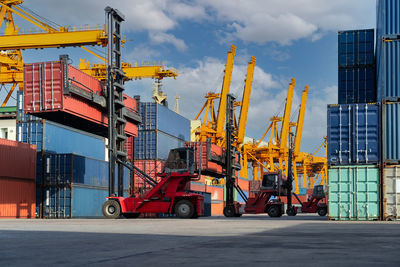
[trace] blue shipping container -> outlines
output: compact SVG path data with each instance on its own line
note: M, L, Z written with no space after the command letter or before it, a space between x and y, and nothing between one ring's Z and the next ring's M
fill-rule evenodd
M45 153L47 154L38 153L37 162L38 165L37 170L37 184L43 184L51 186L52 185L57 186L73 184L82 184L92 186L108 188L108 162L72 154L57 154ZM128 169L124 167L124 189L129 188L129 183L130 173Z
M72 153L97 159L104 160L106 155L105 140L104 138L69 127L65 126L46 120L37 121L19 122L17 125L17 141L33 144L37 146L37 151L42 151L54 153Z
M190 141L190 120L182 116L171 110L166 107L156 103L144 103L140 103L140 110L142 118L142 122L139 126L138 130L158 130L170 135L186 141Z
M134 155L135 159L142 160L148 160L153 159L166 160L168 157L169 151L174 148L184 147L185 141L172 136L165 133L161 131L146 131L138 131L138 136L135 140L135 147Z
M400 161L400 102L387 102L382 105L382 125L383 161L389 163L399 163Z
M379 104L348 104L346 105L328 105L327 121L328 129L327 133L328 137L328 147L327 156L328 164L335 165L366 164L379 163L380 157L380 122Z
M377 50L377 58L379 58L377 68L377 82L378 100L390 100L397 101L400 97L400 39L389 41L380 41L381 45Z
M341 104L364 103L369 103L376 102L375 67L371 66L366 67L344 68L339 68L338 77L338 103Z
M368 29L364 30L338 31L338 67L350 67L366 65L371 65L375 64L374 49L374 29Z
M23 99L23 91L18 91L17 94L17 120L18 122L37 121L41 121L42 119L31 115L25 114L23 108L24 110Z
M398 0L378 0L377 7L377 40L381 39L382 35L395 34L400 34L400 4Z
M43 212L41 215L42 218L102 218L102 206L108 195L108 190L104 188L93 187L82 185L74 185L70 187L45 187L43 190L43 202L37 199L37 207L43 206Z

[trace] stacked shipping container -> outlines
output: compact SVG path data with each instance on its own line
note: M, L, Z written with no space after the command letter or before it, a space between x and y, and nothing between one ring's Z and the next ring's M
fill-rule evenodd
M377 8L377 37L376 43L377 77L377 82L378 98L382 104L382 186L382 215L385 220L399 219L399 210L397 204L400 199L399 175L397 172L400 161L400 139L399 135L400 125L400 36L400 12L398 0L379 0Z
M0 139L0 218L35 218L35 189L36 167L36 149L34 145L25 144L5 139Z
M340 31L338 37L338 100L339 104L328 105L327 124L328 146L327 150L328 170L328 205L329 219L338 220L375 220L380 218L380 191L379 166L381 158L380 143L380 104L376 103L374 44L374 30L356 30L354 31Z

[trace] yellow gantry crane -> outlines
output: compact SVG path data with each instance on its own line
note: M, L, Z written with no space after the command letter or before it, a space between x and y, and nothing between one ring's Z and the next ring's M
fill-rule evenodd
M0 78L0 84L12 84L11 89L1 106L5 106L16 87L18 86L19 90L23 90L23 61L21 49L54 48L73 46L78 46L105 62L105 58L84 47L86 45L95 45L106 46L108 39L106 30L104 25L99 25L92 27L86 25L81 27L53 27L26 11L21 5L25 0L0 0L0 28L5 22L5 28L4 35L0 36ZM166 98L161 89L161 80L165 77L170 77L177 78L178 72L174 69L165 67L164 63L160 63L153 65L134 65L127 63L122 63L122 68L127 77L126 80L146 78L152 78L157 79L156 83L157 87L154 91L153 97L158 103L162 103ZM81 70L98 79L103 81L107 78L105 64L90 64L90 62L81 59L80 66ZM37 26L40 30L25 32L20 32L15 23L13 15L16 15Z
M76 27L69 28L65 27L54 27L42 21L22 8L21 4L25 1L23 0L0 0L0 27L5 23L5 28L4 35L0 36L0 85L11 84L11 89L2 104L4 107L17 86L23 91L23 61L21 49L47 48L56 47L79 46L93 54L95 54L83 45L97 45L106 46L108 38L104 25L96 26L92 27L86 26L78 28ZM40 30L25 32L21 32L15 23L14 14L37 26Z
M253 170L253 179L258 180L262 177L264 170L269 171L281 171L287 175L288 159L288 140L291 127L296 127L295 138L295 143L293 159L293 169L295 188L295 192L299 194L299 174L303 175L304 180L303 185L307 188L312 188L319 177L323 186L327 176L327 164L326 157L315 157L315 155L325 143L320 146L314 154L300 152L301 141L305 115L306 105L309 88L306 86L302 93L302 97L299 109L298 119L296 123L290 122L291 109L295 85L295 79L293 79L289 85L283 117L274 116L270 119L271 123L260 140L256 143L245 143L242 147L242 176L248 177L247 168L247 162L251 163ZM263 141L268 133L270 133L268 144ZM281 129L278 133L278 123L281 123Z

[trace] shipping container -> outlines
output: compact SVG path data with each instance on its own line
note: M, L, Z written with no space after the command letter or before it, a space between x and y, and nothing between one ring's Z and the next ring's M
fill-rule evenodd
M351 67L363 65L371 65L375 64L374 55L374 29L367 29L363 30L338 31L338 67Z
M59 61L24 64L24 112L32 115L64 124L76 128L104 136L107 136L107 132L108 120L106 106L106 98L104 97L103 84L93 77L68 64L64 60ZM124 116L127 121L125 128L125 134L137 136L137 124L141 121L140 116L136 111L136 101L124 94L124 102L126 107L124 110Z
M38 151L42 151L56 153L71 153L94 158L101 160L105 160L105 138L85 132L47 120L20 122L17 125L17 141L36 145Z
M36 176L36 147L32 145L4 139L0 139L0 177L15 178L29 179L34 181Z
M73 154L38 153L37 179L37 183L47 186L66 186L72 184L81 184L98 187L108 187L109 182L108 179L108 175L109 163L105 161L100 160ZM128 189L129 185L129 175L130 173L128 169L124 167L124 189Z
M25 179L10 177L5 177L2 172L0 179L0 218L35 218L35 214L36 206L35 202L36 196L36 190L35 180L29 179ZM21 166L18 167L22 168Z
M142 102L140 105L140 111L142 119L142 122L139 126L139 130L158 130L182 140L186 141L190 141L190 120L189 120L164 106L156 103Z
M214 216L223 216L223 210L225 206L225 203L223 201L219 200L212 200L211 205L211 215Z
M364 103L369 103L376 102L376 87L375 80L376 76L375 71L375 67L355 67L353 68L343 68L338 71L339 75L338 80L338 103L341 104Z
M382 178L383 184L382 197L383 211L383 220L396 220L400 219L400 165L386 165L383 169L383 180Z
M186 188L186 190L191 191L207 192L206 191L207 185L206 185L203 183L199 181L191 181L189 185L188 184L188 188Z
M380 39L383 35L394 34L400 34L400 6L398 0L378 0L377 7L377 39Z
M400 102L387 102L382 104L382 146L383 156L382 161L388 163L399 163L400 161Z
M351 165L347 166L331 166L328 170L328 218L334 220L378 220L380 216L380 185L379 168L375 165Z
M380 162L380 113L380 105L375 103L373 104L356 104L334 105L328 105L328 127L327 131L328 139L327 155L328 159L328 164L333 165L366 164L375 164Z
M138 136L135 140L135 151L134 155L135 159L142 160L152 160L156 159L161 160L167 160L170 150L174 148L184 147L185 141L160 131L153 130L145 131L139 131Z
M153 179L159 182L161 178L156 175L158 173L162 173L164 169L165 163L165 161L161 160L134 160L134 165L141 170L147 175ZM146 189L150 187L150 185L145 181L139 177L135 175L134 177L135 181L135 189L137 192L139 188Z
M108 195L108 188L94 187L83 185L75 185L64 187L57 186L55 187L43 187L43 200L42 204L43 210L40 217L43 218L98 218L102 217L102 206Z
M125 150L127 154L127 160L133 162L134 160L134 137L132 136L127 136L127 138L124 145ZM106 152L107 154L107 151Z
M208 142L186 142L185 145L187 147L191 147L195 149L195 161L198 165L196 169L201 169L202 174L207 175L214 177L220 177L224 176L223 169L223 163L225 159L224 156L224 148Z
M397 40L393 40L389 41L377 40L380 44L377 50L377 61L379 62L377 66L377 92L379 101L384 100L400 101L400 39L398 36Z
M223 201L224 199L224 186L217 186L207 185L206 188L206 192L211 193L211 199L214 201Z

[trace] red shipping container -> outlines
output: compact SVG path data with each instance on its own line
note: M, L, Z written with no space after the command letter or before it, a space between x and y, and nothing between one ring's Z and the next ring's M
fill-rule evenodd
M24 64L24 112L43 118L47 119L79 129L101 135L106 136L107 132L108 118L105 106L106 102L104 96L102 83L93 77L68 64L63 63L63 61L56 61L52 62L44 62L29 64ZM127 108L126 116L127 122L125 129L127 135L137 136L137 122L136 102L134 99L124 95L124 103Z
M10 178L4 177L0 177L0 218L35 218L36 200L36 185L35 180L29 179Z
M223 177L223 171L222 162L223 160L224 150L222 147L206 142L186 142L185 145L187 147L191 147L195 149L195 160L197 164L197 169L200 169L200 159L201 161L201 170L203 174L212 176Z
M35 181L36 177L36 146L31 144L21 143L15 141L3 139L0 139L0 177L29 179Z
M165 161L155 160L134 160L134 165L141 170L147 175L151 178L157 181L159 181L161 178L156 175L158 173L162 173L164 169L165 163ZM139 177L135 176L135 185L136 185L140 187L145 186L146 188L146 184L144 180Z
M134 137L132 136L128 136L126 140L125 145L124 147L127 153L127 160L129 161L133 161L134 159Z

